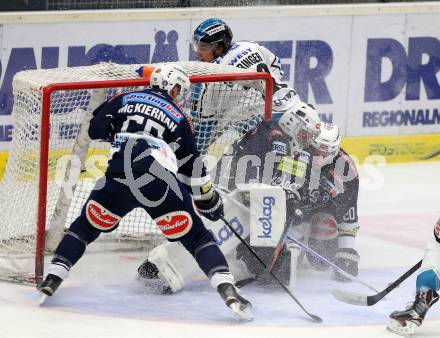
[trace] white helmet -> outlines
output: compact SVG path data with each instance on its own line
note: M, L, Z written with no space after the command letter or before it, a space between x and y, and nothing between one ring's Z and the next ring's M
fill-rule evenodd
M320 134L320 119L318 113L311 105L298 101L289 109L285 112L283 114L278 122L280 127L284 133L292 137L294 143L293 147L303 148L309 146L313 140Z
M272 103L272 110L276 112L284 112L289 109L296 105L301 101L296 91L291 88L281 88L273 94Z
M335 157L339 152L341 140L341 136L339 128L336 124L324 122L321 122L321 133L312 141L311 145L314 149L313 155L324 156L324 164L328 164L332 162Z
M174 64L165 64L155 68L150 77L150 84L153 86L157 86L171 94L171 90L177 85L179 86L179 93L177 98L187 99L190 93L190 85L191 85L188 74L185 71L181 66Z

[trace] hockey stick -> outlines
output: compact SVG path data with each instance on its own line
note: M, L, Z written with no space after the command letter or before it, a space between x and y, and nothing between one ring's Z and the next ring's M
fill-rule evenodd
M219 217L225 224L228 228L230 230L258 261L266 270L267 266L264 262L254 250L229 223L224 216ZM272 271L270 274L287 293L297 304L313 321L319 323L323 321L319 316L309 313L299 301L292 293L282 282Z
M291 240L306 251L310 253L320 260L327 264L336 270L341 274L347 278L351 280L359 283L372 290L376 292L380 292L377 289L367 283L352 275L348 273L324 257L320 255L312 249L298 240L288 235L287 234L287 239Z
M279 256L283 247L288 233L292 227L293 225L293 221L287 224L284 228L280 238L275 248L273 253L271 262L267 269L267 273L271 272ZM295 212L296 216L300 217L302 216L302 212L298 209L296 209Z
M306 251L307 251L336 270L344 276L353 281L355 281L367 287L375 292L379 292L380 291L367 283L352 275L343 270L330 261L323 257L313 250L301 242L294 238L286 234L286 238L291 240L296 243ZM232 197L232 192L230 192L225 188L217 186L225 192L228 192L223 196L232 202L243 209L249 210L249 208L233 198ZM241 285L242 286L252 283L251 279L242 282ZM274 254L275 256L275 251Z
M389 293L420 268L422 264L422 260L421 260L401 276L395 281L382 291L370 296L339 290L334 290L332 293L335 298L342 302L354 305L367 306L371 306L375 304L385 297Z
M267 273L271 272L279 256L284 245L285 240L288 233L292 226L292 222L291 222L285 226L278 242L273 252L270 265L267 268ZM243 210L249 211L249 207L241 203L232 197L234 192L229 191L228 189L221 186L217 186L224 194L223 196L225 197ZM244 286L253 282L255 279L249 278L239 282L240 287ZM295 211L297 217L301 217L302 215L301 210L297 209ZM299 214L297 213L301 213L301 215Z

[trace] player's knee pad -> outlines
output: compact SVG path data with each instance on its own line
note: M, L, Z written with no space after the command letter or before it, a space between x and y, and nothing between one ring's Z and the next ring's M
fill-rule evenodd
M333 262L338 248L337 241L337 224L333 215L326 213L318 213L313 215L310 221L311 227L309 241L309 247L323 257ZM312 254L308 252L306 254L308 261L312 267L318 270L324 270L328 269L328 265L323 262Z
M94 228L102 232L109 232L114 230L118 225L121 217L112 212L98 202L92 199L90 199L87 203L85 207L85 216L90 225Z
M171 241L176 240L184 236L190 232L193 226L193 219L190 213L186 211L174 211L165 214L154 219L156 224L167 239Z
M179 269L175 266L170 258L169 258L167 250L165 249L163 245L159 245L159 246L153 249L148 256L148 260L156 266L158 273L157 272L158 277L170 287L173 292L176 292L183 288L184 284L184 280L183 276L179 273Z

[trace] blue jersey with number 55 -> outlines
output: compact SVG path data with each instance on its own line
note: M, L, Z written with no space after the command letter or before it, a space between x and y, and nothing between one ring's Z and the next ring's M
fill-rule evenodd
M204 181L209 179L196 146L192 129L189 121L186 116L173 101L166 91L158 89L147 89L143 90L121 93L111 98L99 106L93 113L88 132L91 139L101 139L112 143L112 147L107 172L116 174L124 172L124 161L130 161L131 171L139 173L148 172L151 159L150 153L155 151L161 153L171 150L177 160L178 167L177 176L184 183L190 185L193 178Z

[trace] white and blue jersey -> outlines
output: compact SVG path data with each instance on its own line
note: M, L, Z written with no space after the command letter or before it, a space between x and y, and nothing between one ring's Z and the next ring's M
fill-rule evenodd
M440 218L434 227L433 236L427 244L425 249L425 253L421 269L421 273L417 276L416 287L417 291L426 291L430 289L437 291L440 289Z
M244 69L249 69L258 72L266 72L271 74L274 82L274 92L283 87L287 87L287 85L282 82L282 77L284 73L281 67L281 62L279 58L264 46L252 41L238 41L233 43L228 51L217 58L212 62L218 64L231 66Z

